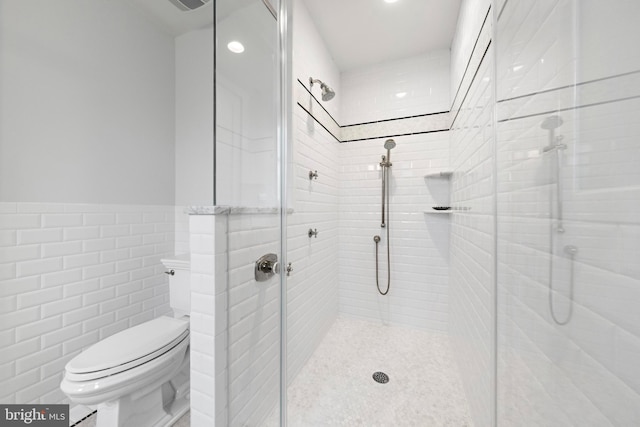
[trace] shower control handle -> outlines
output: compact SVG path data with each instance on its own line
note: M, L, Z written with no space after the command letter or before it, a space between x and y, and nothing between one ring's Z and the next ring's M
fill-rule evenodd
M277 255L272 253L268 253L259 258L256 262L254 272L255 280L259 282L267 281L276 274L280 274L280 265L278 261Z
M290 276L291 272L293 271L292 264L293 263L289 262L286 268L287 274L285 275Z
M318 230L316 229L309 229L308 232L308 236L309 238L313 237L317 238L318 234Z

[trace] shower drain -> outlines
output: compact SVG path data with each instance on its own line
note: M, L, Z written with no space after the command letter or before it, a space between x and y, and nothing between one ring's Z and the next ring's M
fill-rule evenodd
M375 372L373 375L373 379L377 382L383 384L387 383L389 382L389 378L388 375L383 372Z

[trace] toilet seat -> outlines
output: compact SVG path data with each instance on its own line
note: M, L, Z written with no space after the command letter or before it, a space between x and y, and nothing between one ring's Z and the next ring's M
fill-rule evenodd
M71 381L90 381L114 375L134 368L158 358L172 350L189 337L188 320L163 316L120 332L111 336L88 348L69 362L66 366L66 378Z

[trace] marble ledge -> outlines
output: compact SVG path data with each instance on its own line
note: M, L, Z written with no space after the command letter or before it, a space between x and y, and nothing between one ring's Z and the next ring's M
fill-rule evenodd
M184 208L184 213L191 215L224 215L228 214L232 215L251 214L277 214L280 212L280 208L276 207L253 207L231 206L188 206ZM293 208L287 209L287 214L293 214Z

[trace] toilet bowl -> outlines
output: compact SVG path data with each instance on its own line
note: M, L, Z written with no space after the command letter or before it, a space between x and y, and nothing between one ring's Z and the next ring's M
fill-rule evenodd
M119 332L93 345L74 358L66 365L64 378L60 386L62 391L74 402L98 410L97 427L151 427L171 425L189 409L189 318L183 315L190 309L190 298L184 296L190 294L188 283L188 260L162 260L171 273L170 278L171 295L180 294L174 307L173 299L171 304L176 314L183 314L180 318L163 316Z

